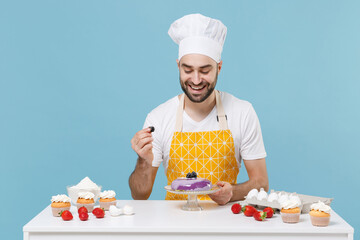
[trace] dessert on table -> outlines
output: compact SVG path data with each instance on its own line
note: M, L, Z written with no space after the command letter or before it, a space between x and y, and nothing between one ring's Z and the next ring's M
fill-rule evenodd
M112 190L108 190L100 193L100 197L99 202L100 208L102 208L106 211L108 211L111 205L116 205L116 197L115 199L116 193Z
M78 194L77 207L78 209L82 207L84 207L89 211L87 212L92 212L93 209L95 204L94 197L95 197L94 193L90 192L79 192Z
M300 206L301 206L301 202L300 199L296 199L295 197L292 199L289 198L289 199L281 203L281 209L280 213L283 221L285 223L298 223L300 218L301 211Z
M78 194L81 192L92 192L94 195L94 201L98 201L97 200L101 191L101 186L98 185L92 181L89 177L85 177L76 185L67 187L68 194L71 199L73 203L76 203L78 198Z
M322 227L328 226L330 221L330 215L331 207L320 201L311 205L311 210L309 213L311 219L312 225Z
M202 178L197 178L197 173L193 171L193 172L187 174L185 178L178 178L174 180L171 184L171 188L172 190L181 191L207 191L211 189L212 187L210 180Z
M52 212L53 216L58 217L60 217L62 212L66 210L70 210L71 204L70 202L71 200L67 195L63 194L60 195L52 196L51 201L52 202L51 204Z

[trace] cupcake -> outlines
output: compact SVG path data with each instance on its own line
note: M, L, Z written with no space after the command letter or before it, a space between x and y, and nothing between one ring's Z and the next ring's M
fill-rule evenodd
M90 192L81 192L79 193L78 194L77 206L78 210L79 208L84 206L88 211L88 212L92 212L93 209L95 204L94 199L95 196L94 193Z
M285 223L298 223L300 218L301 208L300 210L301 203L302 202L298 200L294 198L295 199L289 199L281 203L281 209L280 213L283 221Z
M311 220L313 226L317 226L321 227L328 226L330 221L330 214L331 208L327 205L320 201L317 203L315 203L311 205L311 210L309 213Z
M115 199L116 193L112 190L107 190L109 191L104 191L100 193L100 198L99 200L100 208L102 208L106 211L108 211L111 205L116 205L116 197Z
M72 200L66 195L62 194L60 195L52 196L51 201L52 202L51 204L52 212L53 216L58 217L62 216L61 215L61 212L66 210L70 210L71 205L70 201Z

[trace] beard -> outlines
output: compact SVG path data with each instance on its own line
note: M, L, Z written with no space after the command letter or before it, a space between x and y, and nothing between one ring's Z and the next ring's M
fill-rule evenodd
M208 82L204 82L199 85L196 85L197 86L205 86L206 91L204 93L200 94L193 94L188 91L189 85L194 86L196 86L188 83L190 82L188 81L182 82L180 78L180 84L183 91L190 100L195 103L200 103L206 100L213 92L215 88L217 81L218 76L218 72L217 70L216 75L214 80L210 85Z

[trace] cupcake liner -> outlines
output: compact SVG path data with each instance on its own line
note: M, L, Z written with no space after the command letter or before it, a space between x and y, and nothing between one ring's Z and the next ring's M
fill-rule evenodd
M100 208L102 208L106 211L108 211L111 205L117 206L116 205L116 200L109 202L103 202L99 201Z
M60 214L61 212L66 210L70 210L70 207L68 207L56 208L52 207L52 213L54 217L58 217L62 216Z
M324 227L328 226L330 221L330 216L328 217L321 217L311 216L310 214L311 221L313 226Z
M300 213L285 213L281 212L280 214L281 214L282 219L284 223L298 223L300 218Z
M83 204L85 203L77 203L76 206L77 204L77 209L82 208L80 207L84 207L89 211L87 212L92 212L94 208L95 204L96 203Z

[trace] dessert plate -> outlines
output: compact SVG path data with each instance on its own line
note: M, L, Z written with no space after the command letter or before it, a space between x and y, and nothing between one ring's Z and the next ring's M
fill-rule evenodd
M202 191L189 191L175 190L171 189L171 186L169 185L164 187L168 192L176 194L183 194L188 195L187 203L183 206L182 205L182 210L189 211L200 211L204 209L199 205L197 198L197 195L202 195L211 194L216 192L220 190L220 189L221 188L216 185L213 186L210 190Z

